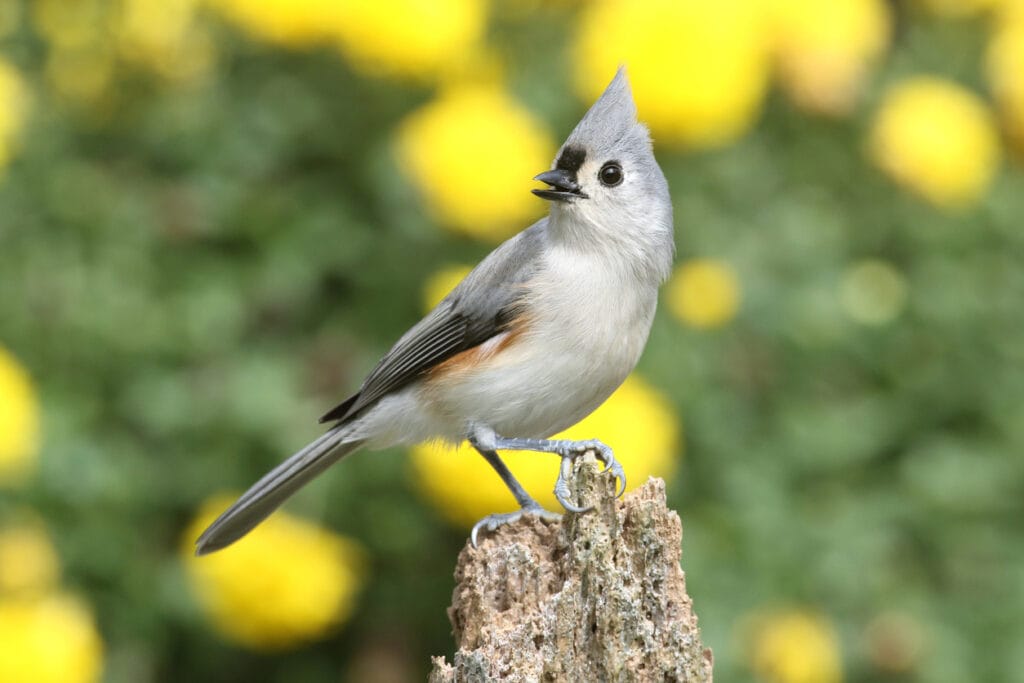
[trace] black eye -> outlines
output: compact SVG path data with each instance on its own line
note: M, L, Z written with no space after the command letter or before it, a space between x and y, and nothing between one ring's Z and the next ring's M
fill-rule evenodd
M608 162L599 170L599 178L602 184L609 187L618 185L623 181L623 175L621 166L614 162Z

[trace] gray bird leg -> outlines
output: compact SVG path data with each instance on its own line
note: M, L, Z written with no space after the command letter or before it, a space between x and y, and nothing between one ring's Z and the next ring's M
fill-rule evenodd
M553 453L561 456L561 463L554 490L556 498L566 510L581 513L591 509L576 506L569 501L571 494L568 483L574 460L589 450L594 451L598 459L605 464L604 472L611 471L620 483L616 496L621 496L625 489L626 481L624 470L615 459L611 448L597 440L580 441L513 438L501 437L488 427L481 425L471 425L468 440L487 460L497 472L522 508L519 512L487 516L473 528L472 539L475 547L477 530L484 525L490 532L505 523L519 519L524 512L535 514L542 511L548 515L554 514L546 511L526 492L497 455L497 449L520 450Z
M486 516L475 524L471 533L472 546L477 547L478 532L483 528L492 533L500 526L517 521L525 514L533 515L549 521L558 521L562 515L544 509L537 501L530 496L499 457L496 451L483 449L476 445L471 438L471 443L499 475L511 492L520 506L519 510L508 513L496 513Z

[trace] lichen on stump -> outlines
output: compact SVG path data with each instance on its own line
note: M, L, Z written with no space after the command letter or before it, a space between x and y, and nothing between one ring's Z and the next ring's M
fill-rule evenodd
M551 524L529 517L483 537L477 549L468 544L459 556L450 616L457 647L452 663L435 656L430 677L431 683L501 681L712 681L711 651L703 647L680 563L682 529L678 515L666 507L664 481L652 478L621 500L615 500L613 477L600 474L590 455L576 464L574 497L577 505L593 505L595 509L585 514L566 514L561 524Z

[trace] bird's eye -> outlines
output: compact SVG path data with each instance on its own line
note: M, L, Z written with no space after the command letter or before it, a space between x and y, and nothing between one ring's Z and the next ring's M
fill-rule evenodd
M623 173L620 165L614 162L608 162L599 170L599 179L602 184L609 187L618 185L623 181Z

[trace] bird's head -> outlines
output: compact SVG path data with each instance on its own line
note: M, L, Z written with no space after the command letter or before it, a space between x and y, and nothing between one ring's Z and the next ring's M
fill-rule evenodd
M647 242L672 252L672 207L666 180L654 156L649 130L637 120L637 112L625 68L621 66L610 84L577 125L560 149L551 168L534 178L550 186L544 189L534 189L533 193L552 202L552 218L568 218L575 228L585 230L596 239L602 237L620 242Z

